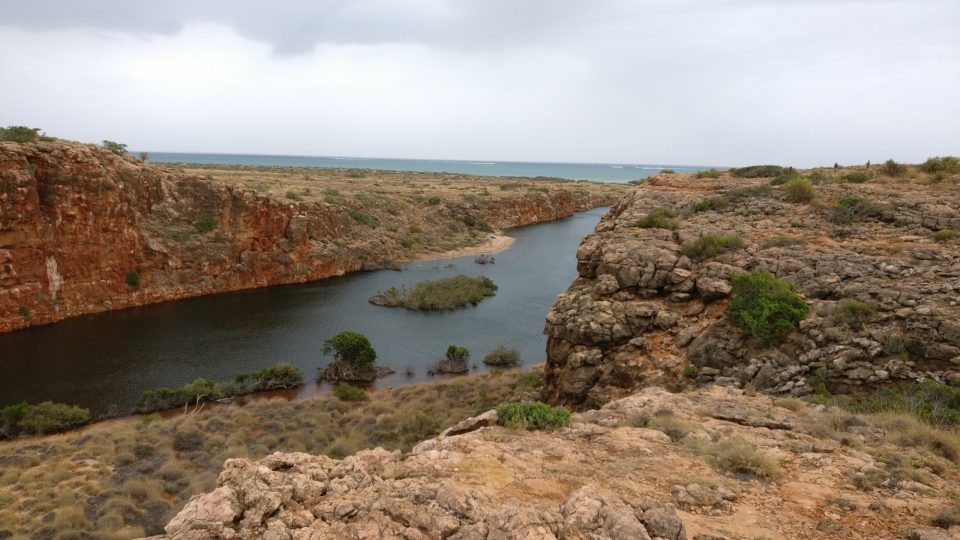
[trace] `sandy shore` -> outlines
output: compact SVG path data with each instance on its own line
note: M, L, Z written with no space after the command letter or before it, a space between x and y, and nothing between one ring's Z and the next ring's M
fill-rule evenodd
M465 256L497 253L505 250L511 246L515 239L511 237L503 235L491 234L485 241L479 244L475 245L439 253L426 253L419 256L414 260L426 260L446 258L453 258Z

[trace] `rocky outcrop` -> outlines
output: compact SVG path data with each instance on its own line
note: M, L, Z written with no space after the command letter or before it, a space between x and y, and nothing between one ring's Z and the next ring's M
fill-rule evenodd
M207 294L280 284L304 282L366 269L378 268L409 257L409 239L372 226L360 203L297 202L261 195L254 191L178 172L173 168L149 165L93 146L60 141L29 144L0 143L0 332L52 322L73 316ZM455 201L432 210L437 229L462 222L469 212L502 229L570 216L574 211L611 202L611 197L562 188L496 199L487 206L482 200L462 206ZM385 220L402 223L404 216L379 210Z
M548 336L545 399L582 408L594 407L653 383L676 389L693 382L757 388L770 393L802 395L813 391L812 380L822 380L829 389L841 391L925 378L943 381L959 376L960 362L960 244L956 240L934 241L934 232L960 228L960 191L917 183L907 185L819 183L817 199L808 204L788 202L784 186L768 186L769 179L696 179L689 175L659 175L641 185L621 200L603 219L577 250L579 276L551 309L544 329ZM810 307L810 315L783 345L767 349L727 322L724 315L731 289L728 278L732 273L764 269L795 285ZM699 261L683 255L680 248L706 234L739 234L744 247ZM659 208L676 212L668 228L642 228L638 222ZM833 207L844 197L862 197L855 216L837 216ZM843 311L851 300L865 308L850 316ZM712 198L714 202L695 212L693 204Z
M823 425L819 413L805 408L794 411L775 406L769 397L745 395L740 391L717 387L684 394L649 388L598 410L573 415L571 426L553 431L518 431L497 426L495 411L458 424L437 438L424 441L406 455L374 448L340 460L300 453L277 453L259 461L232 459L225 463L215 491L193 497L166 527L164 539L455 539L592 539L596 540L798 538L904 538L919 534L951 534L924 524L948 502L942 491L955 480L956 467L952 464L925 479L926 484L898 484L867 491L854 487L858 475L881 474L886 465L872 458L871 436L849 433L844 442L810 436L808 426ZM781 470L783 475L769 480L723 474L711 449L737 440L747 452L758 452ZM682 437L651 427L659 417L686 429ZM778 424L776 428L760 427L764 421Z

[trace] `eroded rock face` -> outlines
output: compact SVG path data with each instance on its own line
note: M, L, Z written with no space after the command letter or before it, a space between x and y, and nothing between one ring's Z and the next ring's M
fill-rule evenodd
M655 176L624 197L583 241L577 253L579 278L555 302L544 327L548 336L545 399L582 408L595 407L650 384L677 389L693 381L743 387L749 385L771 393L802 395L813 391L809 379L819 372L834 391L930 377L941 382L958 376L960 360L960 243L933 241L932 232L960 226L960 193L918 185L905 186L824 184L816 186L821 205L788 203L781 186L736 198L736 190L766 186L769 179L694 179L689 175ZM765 350L724 319L730 291L729 274L764 269L793 284L810 305L810 315L785 343ZM743 237L744 248L702 260L694 260L681 254L681 247L703 235L729 233ZM876 205L876 211L849 224L835 225L826 218L830 207L839 197L862 196ZM676 211L675 229L638 228L637 221L661 207ZM871 304L876 311L862 320L844 322L835 313L847 299ZM726 207L693 213L691 205L706 198L726 195Z
M151 165L92 146L66 142L23 144L0 142L0 332L85 314L195 296L279 284L304 282L389 265L408 256L402 241L357 222L351 215L352 205L274 199L240 187L235 187ZM567 217L575 211L611 203L602 196L555 188L546 193L522 193L486 204L481 200L461 209L454 203L442 209L454 221L458 212L476 215L501 229Z
M949 501L949 489L957 470L952 464L925 480L929 484L865 491L854 488L854 476L888 466L872 458L892 448L863 451L871 439L848 433L857 443L812 437L806 429L824 423L810 408L796 411L774 406L768 396L745 396L742 391L716 387L688 393L673 393L650 387L598 410L573 415L570 427L552 431L517 431L497 426L495 411L463 422L437 438L421 442L408 455L374 448L340 460L299 453L277 453L259 461L228 459L214 491L194 497L165 528L167 540L231 538L242 539L480 539L609 540L753 538L899 538L923 525ZM773 482L727 475L711 465L710 451L690 451L728 440L740 440L778 463L784 474ZM692 431L676 443L664 432L641 426L646 419L667 416ZM766 420L779 428L760 427Z

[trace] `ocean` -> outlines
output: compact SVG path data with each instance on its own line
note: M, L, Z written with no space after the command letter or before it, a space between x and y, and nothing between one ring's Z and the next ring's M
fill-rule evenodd
M336 168L351 168L402 171L455 173L484 176L551 177L575 180L586 180L621 183L644 178L665 169L671 169L677 172L699 171L708 168L700 166L637 164L553 163L497 161L475 161L338 157L224 154L149 152L149 160L158 163L216 164L235 165Z

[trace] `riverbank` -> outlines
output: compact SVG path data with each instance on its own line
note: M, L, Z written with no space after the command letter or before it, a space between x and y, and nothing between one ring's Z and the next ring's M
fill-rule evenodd
M609 205L629 190L628 186L547 179L476 177L462 175L337 169L303 169L260 167L175 167L146 163L90 145L59 141L32 143L0 143L0 175L9 216L0 235L3 286L0 290L0 332L55 322L71 317L224 292L314 281L360 271L394 266L400 262L486 249L489 234L516 227L556 220L590 208Z
M498 403L534 398L540 376L516 370L458 377L437 382L369 392L368 401L344 402L328 396L292 401L280 398L255 399L243 406L227 405L208 408L195 414L166 419L156 415L111 420L64 434L0 442L0 535L32 537L78 531L113 538L129 538L162 533L162 527L192 495L214 489L221 462L232 457L261 458L277 450L306 452L342 457L372 446L408 451L413 445L468 417L495 407Z

